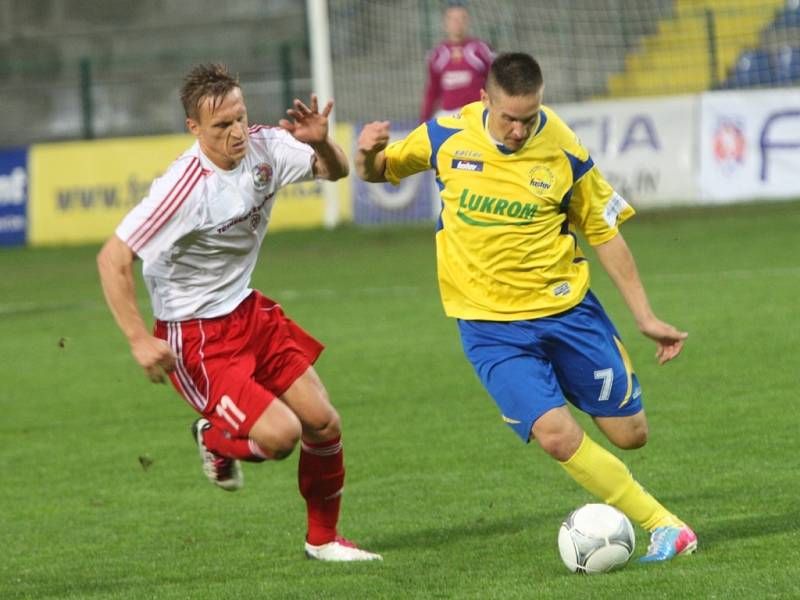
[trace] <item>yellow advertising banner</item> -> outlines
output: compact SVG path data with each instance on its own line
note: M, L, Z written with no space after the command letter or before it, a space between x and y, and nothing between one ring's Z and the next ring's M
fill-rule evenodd
M164 172L171 162L186 150L195 140L189 135L160 136L45 144L31 146L29 161L29 223L28 240L31 245L49 245L100 242L109 237L126 213L147 194L152 180ZM317 227L324 225L325 201L321 183L316 181L289 186L280 191L270 224L270 230ZM335 183L340 221L350 221L352 216L350 178ZM336 127L336 140L349 155L353 137L351 124L341 124Z
M28 237L30 245L97 242L109 237L126 213L147 194L152 180L164 172L171 162L193 143L193 137L186 135L129 138L95 141L42 144L31 146L29 158L29 226Z

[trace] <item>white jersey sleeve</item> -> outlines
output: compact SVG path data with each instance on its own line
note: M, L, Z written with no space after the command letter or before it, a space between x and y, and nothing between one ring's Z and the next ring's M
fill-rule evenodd
M310 146L297 140L289 133L281 128L256 125L251 128L250 133L251 143L259 153L264 152L272 158L276 188L281 188L290 184L313 179L314 151Z
M197 157L188 154L181 157L172 164L165 174L153 182L147 196L128 213L117 228L115 234L137 255L147 262L153 262L162 252L168 252L175 243L195 228L200 219L195 206L190 200L204 174L200 161Z

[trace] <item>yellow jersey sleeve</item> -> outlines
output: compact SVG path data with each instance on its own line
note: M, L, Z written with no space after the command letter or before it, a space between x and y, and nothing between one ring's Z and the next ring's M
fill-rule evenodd
M427 128L427 123L423 123L403 139L392 143L385 150L386 163L385 176L390 183L397 185L401 179L417 173L431 169L431 157L432 149Z
M598 167L594 166L574 183L568 211L569 221L580 229L590 245L595 246L610 240L617 234L619 225L635 214L634 209L617 193L613 189L599 171Z
M588 151L575 134L552 110L545 109L549 128L548 133L565 154L572 170L573 181L567 210L569 222L581 231L590 245L595 246L610 240L617 234L619 225L636 213L633 209L608 183L594 163Z

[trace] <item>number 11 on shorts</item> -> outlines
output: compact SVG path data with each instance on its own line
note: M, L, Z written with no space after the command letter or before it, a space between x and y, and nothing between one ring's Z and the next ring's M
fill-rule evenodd
M223 418L234 428L238 430L246 417L245 413L238 407L229 396L224 395L214 409L218 415Z

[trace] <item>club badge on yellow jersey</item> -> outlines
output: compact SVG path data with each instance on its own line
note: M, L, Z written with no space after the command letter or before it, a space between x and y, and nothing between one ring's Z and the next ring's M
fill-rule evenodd
M480 102L465 106L459 116L434 119L421 125L404 139L386 148L386 179L396 184L401 178L429 169L435 170L443 206L437 226L437 263L441 297L447 314L456 318L506 321L544 317L568 310L580 302L589 286L588 264L578 246L575 230L579 230L592 246L605 242L616 236L618 226L635 212L608 184L577 137L550 108L542 107L531 137L522 148L513 152L493 142L486 129L487 111Z

